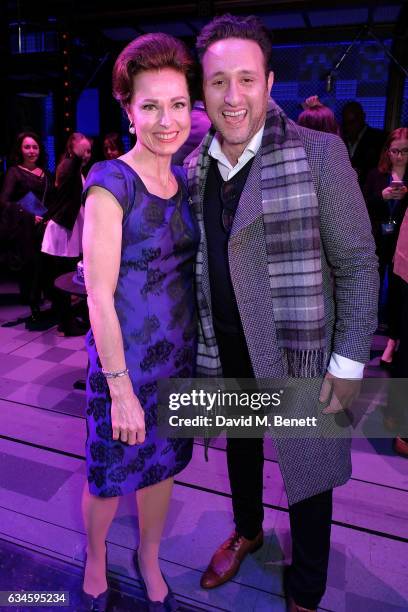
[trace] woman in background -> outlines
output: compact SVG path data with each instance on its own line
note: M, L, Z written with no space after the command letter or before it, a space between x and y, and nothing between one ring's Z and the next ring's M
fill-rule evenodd
M334 115L331 109L323 104L316 95L306 99L302 106L304 108L303 112L299 115L297 123L301 126L311 129L335 134L339 136L340 130Z
M392 377L400 380L391 384L386 416L388 422L399 434L394 441L394 451L408 459L408 409L407 405L408 389L408 266L408 209L402 222L396 247L394 261L394 277L398 288L399 302L399 309L397 321L399 344L393 360Z
M3 247L7 254L7 258L10 268L18 270L21 300L29 305L31 310L31 316L26 326L33 330L40 322L40 307L42 284L41 259L40 252L42 239L44 232L43 217L49 204L53 188L53 180L51 174L46 169L44 148L38 135L30 131L24 131L17 136L11 159L13 164L7 171L0 195L2 234L6 243Z
M376 243L379 266L381 284L383 288L386 273L388 273L388 314L387 318L389 338L381 359L381 365L386 368L391 366L398 338L398 333L396 323L399 317L400 303L398 288L393 273L393 259L398 238L400 227L408 205L408 191L407 187L408 175L407 167L408 161L408 128L398 128L389 135L384 146L377 169L373 169L369 174L363 190L372 225L373 232Z
M48 295L52 302L53 309L58 320L59 330L67 336L81 335L87 331L87 327L79 324L71 309L71 299L69 295L62 292L55 288L54 283L57 277L67 272L74 271L82 251L82 237L84 213L81 201L83 186L85 179L86 168L91 158L92 141L81 133L73 133L69 138L66 145L65 153L57 168L56 177L56 192L53 204L45 217L48 221L42 245L47 273Z
M103 150L105 159L108 160L115 159L119 157L124 154L124 146L122 140L120 136L117 132L112 132L107 134L104 138L103 143Z

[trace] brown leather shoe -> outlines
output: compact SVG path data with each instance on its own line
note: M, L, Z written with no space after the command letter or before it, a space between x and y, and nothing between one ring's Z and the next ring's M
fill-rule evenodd
M241 563L247 554L257 551L263 544L263 531L261 530L255 538L251 540L239 535L236 531L217 549L201 579L200 583L201 587L207 589L214 588L223 584L229 580L237 573Z
M293 598L289 597L287 600L287 612L317 612L316 609L308 609L297 605L293 599Z

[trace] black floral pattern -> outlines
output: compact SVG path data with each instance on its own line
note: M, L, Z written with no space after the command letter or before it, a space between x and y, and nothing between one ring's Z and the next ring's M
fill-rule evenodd
M117 486L111 486L101 490L99 496L104 498L122 496L123 494L121 487Z
M104 398L96 397L89 399L88 404L87 414L92 416L96 421L101 419L106 416L106 402Z
M148 264L154 261L160 257L161 252L161 248L159 247L157 248L143 248L142 251L141 257L135 260L131 259L132 260L123 261L121 265L126 269L132 269L136 271L148 271Z
M106 445L100 442L92 442L90 446L90 450L93 461L100 463L105 463L107 455L107 450L108 450Z
M180 368L182 366L186 364L191 364L194 357L193 347L189 346L184 346L177 350L174 356L174 364L176 368Z
M103 439L108 441L112 439L112 428L110 424L106 422L105 422L103 423L102 423L96 427L96 432L97 436Z
M151 340L152 334L160 328L160 323L158 317L155 315L149 317L145 317L143 325L141 328L131 333L131 337L133 341L137 344L148 344Z
M143 228L147 231L157 230L159 228L163 226L165 220L166 204L158 201L153 200L144 209L142 214L143 224Z
M139 456L134 460L128 463L128 469L130 473L142 472L142 469L143 471L145 464L145 460L141 457Z
M147 281L141 289L141 295L145 297L149 293L156 296L159 296L163 289L163 285L166 275L158 269L149 269L147 272Z
M181 447L179 446L183 446L184 439L182 438L171 438L167 439L168 444L164 448L161 453L161 455L164 455L170 452L177 452L177 450Z
M100 394L104 394L108 391L108 387L105 376L103 375L101 371L97 371L92 373L89 377L89 382L92 392Z
M123 482L126 478L128 473L128 469L124 467L118 467L113 470L111 470L108 474L108 478L113 482Z
M140 367L143 372L149 371L151 373L152 369L164 364L168 361L171 353L174 348L174 344L166 339L164 339L157 342L153 345L148 347L147 354L140 364Z
M167 471L167 466L156 463L148 468L142 475L141 484L140 483L141 488L152 485L164 479L164 475L165 475Z
M156 451L156 444L152 443L148 445L140 448L139 452L139 456L146 460L149 459L154 456L154 455Z
M124 211L122 230L121 260L115 295L115 307L121 329L126 362L135 392L145 411L146 441L141 445L128 445L112 438L111 415L111 401L108 384L101 372L102 367L92 333L87 336L89 363L86 415L87 423L87 465L90 494L106 497L120 496L156 483L175 474L186 466L192 456L192 440L165 440L157 434L158 418L157 393L159 380L181 375L192 376L196 336L193 282L193 267L199 235L184 188L174 199L167 201L147 193L134 171L121 161L113 160L95 165L88 176L86 188L93 184L104 185L115 194Z
M110 467L115 464L117 463L121 463L123 461L125 453L124 448L121 444L116 444L116 445L112 447L108 450L106 462L108 467Z
M91 483L93 482L97 488L99 488L103 487L106 481L106 472L104 468L99 466L91 465L89 469L89 476L88 478Z
M181 301L184 296L185 292L184 283L182 278L178 277L167 286L167 292L171 299L171 301L177 303ZM184 301L183 304L185 307Z
M175 378L190 378L191 376L191 368L190 368L187 366L185 366L185 367L175 372L174 377Z
M152 397L151 396L156 394L157 392L158 385L156 381L153 382L144 384L139 387L138 397L143 406L144 405L147 404L148 398Z
M158 411L157 404L155 404L150 407L148 411L145 412L145 427L148 434L155 426L156 426L158 418Z

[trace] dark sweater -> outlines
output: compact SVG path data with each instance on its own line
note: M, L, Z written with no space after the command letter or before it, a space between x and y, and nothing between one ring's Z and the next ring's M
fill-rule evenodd
M80 209L83 185L81 175L81 167L82 161L80 157L74 156L65 158L59 165L57 169L57 180L55 194L53 201L46 216L46 220L51 219L68 230L72 230L74 226Z
M209 169L204 198L204 223L206 232L210 285L211 290L214 327L216 331L229 334L241 334L242 330L239 312L237 306L230 276L228 257L228 236L222 225L222 215L223 205L220 195L220 191L223 181L216 161L212 160ZM241 195L252 164L252 159L228 182L234 183L237 192Z
M18 202L31 191L47 207L52 199L53 187L52 175L45 170L42 178L17 166L12 166L6 174L0 196L0 235L1 249L5 251L13 251L18 250L18 261L27 261L34 256L38 249L39 236L43 234L43 227L35 224L35 217L20 206Z

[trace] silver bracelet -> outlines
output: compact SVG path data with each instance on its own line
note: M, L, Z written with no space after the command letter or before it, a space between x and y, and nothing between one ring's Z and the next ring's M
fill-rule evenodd
M102 373L105 377L107 379L113 379L121 377L128 375L129 371L127 367L126 369L118 371L106 371L102 369Z

